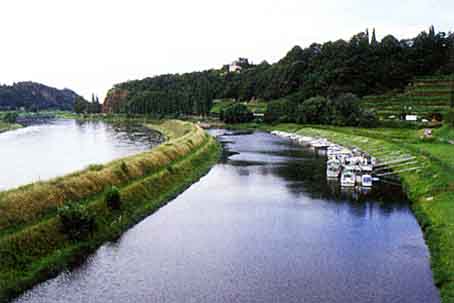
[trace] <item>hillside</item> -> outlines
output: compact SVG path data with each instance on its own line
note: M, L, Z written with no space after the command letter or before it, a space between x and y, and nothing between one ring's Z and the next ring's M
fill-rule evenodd
M34 82L18 82L10 86L6 85L0 85L0 110L7 110L24 108L28 110L41 110L45 109L62 110L73 110L75 100L78 96L74 91L67 89L58 89Z
M243 57L230 65L225 65L221 68L192 73L163 75L116 84L106 96L104 112L123 112L160 115L185 114L209 114L214 99L234 99L238 101L261 100L266 101L279 99L297 93L302 101L315 96L334 97L346 93L352 93L358 96L377 95L393 90L403 90L414 78L439 73L444 74L451 73L454 69L454 35L441 32L436 33L432 26L428 31L424 31L414 38L399 40L389 34L380 41L376 39L375 30L371 36L368 31L358 33L348 41L342 40L314 43L305 48L296 45L280 60L272 65L264 61L256 66ZM434 92L425 92L426 96Z
M374 110L382 119L389 120L398 119L402 113L416 115L420 117L429 119L436 115L443 114L447 111L450 105L451 84L450 77L446 76L430 76L426 77L416 77L413 82L408 85L403 93L394 94L367 96L363 98L362 105L367 108Z

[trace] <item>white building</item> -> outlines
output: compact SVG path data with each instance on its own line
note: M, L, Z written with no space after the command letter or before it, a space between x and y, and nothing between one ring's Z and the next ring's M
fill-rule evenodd
M241 70L243 68L239 65L238 61L236 61L232 62L229 66L229 72L236 72Z

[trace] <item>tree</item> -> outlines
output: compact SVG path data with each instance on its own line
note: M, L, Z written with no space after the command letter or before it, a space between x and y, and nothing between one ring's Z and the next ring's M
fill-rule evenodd
M77 96L74 105L74 112L78 114L84 113L87 111L87 107L86 104L88 103L83 97Z
M421 32L417 37L400 41L391 35L387 35L379 42L374 28L370 36L368 31L357 33L349 41L339 40L322 44L314 43L305 49L295 45L281 60L274 64L265 63L254 66L247 58L239 58L237 63L243 66L242 73L229 73L224 69L173 75L162 75L135 81L130 81L116 85L111 92L124 92L121 101L106 107L111 108L116 112L143 113L160 116L164 115L187 114L203 115L209 112L213 99L231 98L237 100L248 100L255 98L270 100L286 99L290 96L297 93L304 96L298 104L311 97L320 96L333 100L338 96L347 93L352 93L358 96L377 94L396 89L403 89L415 76L428 75L438 72L446 74L452 72L448 67L449 55L449 47L454 41L454 34L437 33L432 25L427 31Z
M378 42L376 38L376 35L375 28L373 28L371 41L370 45L371 43L371 46L375 47L378 46Z
M236 103L226 108L221 111L221 120L227 123L244 123L252 121L254 117L253 116L252 112L243 104Z

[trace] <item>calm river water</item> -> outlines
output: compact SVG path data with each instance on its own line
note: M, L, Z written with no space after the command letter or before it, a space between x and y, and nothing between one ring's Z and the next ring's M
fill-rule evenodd
M400 188L382 185L363 195L340 191L338 185L325 182L325 159L268 133L258 133L220 136L230 153L203 178L169 204L128 231L117 242L105 244L81 266L39 285L16 300L16 302L132 302L136 303L167 302L382 302L392 303L439 302L438 293L433 283L427 250L419 227Z
M91 164L105 163L115 159L144 151L159 143L161 139L159 133L136 126L117 126L101 122L83 122L72 120L52 120L45 124L31 126L21 129L0 134L0 190L8 189L40 180L44 180L63 175L85 168Z

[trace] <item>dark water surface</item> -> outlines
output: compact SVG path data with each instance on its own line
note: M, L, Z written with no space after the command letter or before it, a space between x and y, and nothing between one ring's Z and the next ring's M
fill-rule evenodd
M129 125L114 125L101 122L83 122L72 120L52 120L45 124L36 125L0 134L0 190L8 189L40 180L45 180L70 173L85 168L91 164L105 163L115 159L134 154L147 150L161 141L160 134L137 126Z
M132 302L136 303L155 302L381 302L393 303L440 302L432 279L427 250L419 227L401 190L396 187L383 185L364 195L341 191L337 184L327 184L324 173L325 159L282 139L263 133L220 137L231 153L223 162L217 165L199 182L195 184L169 204L124 234L117 242L104 245L81 266L73 271L65 273L36 287L15 302Z

